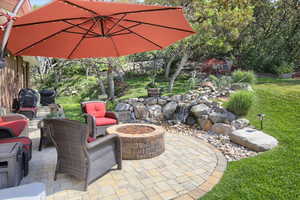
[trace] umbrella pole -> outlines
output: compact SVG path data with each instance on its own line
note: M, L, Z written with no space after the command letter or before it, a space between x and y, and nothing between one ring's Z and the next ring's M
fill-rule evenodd
M11 19L8 23L6 28L5 29L5 30L2 42L1 50L1 54L0 58L3 59L4 57L5 47L6 49L7 44L10 34L11 30L13 26L14 21L12 20ZM19 1L14 8L12 12L12 16L17 16L18 11L19 11L23 4L24 4L25 0L19 0Z

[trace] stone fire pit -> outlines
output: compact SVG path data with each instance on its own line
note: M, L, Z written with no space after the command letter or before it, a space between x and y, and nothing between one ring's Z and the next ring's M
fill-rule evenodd
M106 130L108 134L117 134L121 137L122 151L122 158L126 160L135 160L151 158L155 157L161 154L165 151L164 134L164 130L162 127L150 124L120 124L122 125L117 125L110 127Z

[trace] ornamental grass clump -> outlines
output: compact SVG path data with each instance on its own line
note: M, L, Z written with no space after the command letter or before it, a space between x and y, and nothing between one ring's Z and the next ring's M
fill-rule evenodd
M227 104L227 109L233 113L239 116L246 116L251 107L253 103L255 98L255 94L252 92L244 91L240 91L231 95L229 100Z
M253 71L247 71L237 70L232 73L232 79L234 83L248 83L252 85L253 84L256 82L256 76Z

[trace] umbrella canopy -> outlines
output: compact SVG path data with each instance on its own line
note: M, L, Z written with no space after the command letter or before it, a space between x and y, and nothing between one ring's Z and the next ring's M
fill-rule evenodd
M101 57L116 57L135 53L161 49L177 41L195 33L183 15L182 8L175 7L150 6L135 4L100 2L94 2L78 0L57 0L37 10L16 19L8 44L8 49L15 55L41 56L73 59L76 58Z

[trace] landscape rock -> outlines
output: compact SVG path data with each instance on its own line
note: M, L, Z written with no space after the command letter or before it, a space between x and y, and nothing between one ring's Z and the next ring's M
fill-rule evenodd
M149 114L146 107L143 103L135 103L134 105L133 103L134 111L134 112L136 119L140 119L143 120L147 119Z
M213 112L209 114L209 116L210 120L214 123L230 123L237 118L236 117L236 116L230 112L221 113L219 112Z
M168 119L170 119L174 113L176 111L177 107L178 104L176 102L172 101L168 103L163 107L162 111L164 116Z
M226 120L227 115L225 113L213 112L209 114L209 119L214 123L224 123Z
M260 152L269 150L273 148L278 145L278 141L273 137L264 133L264 132L255 129L249 128L243 128L245 129L241 129L233 131L229 136L231 141L249 148L255 151Z
M160 98L158 100L158 104L161 105L165 105L168 101L164 99Z
M200 104L196 105L191 108L191 112L194 116L198 118L202 116L203 115L207 115L209 111L210 108L205 104Z
M234 129L233 128L232 126L227 124L221 123L217 123L213 125L211 129L211 131L215 132L216 133L224 135L228 135L232 133Z
M186 124L191 125L195 125L197 123L194 117L192 116L188 116L186 120Z
M148 105L154 105L158 103L156 102L158 102L156 97L150 97L145 99L144 98L144 103Z
M202 130L207 131L211 129L213 125L214 124L210 121L212 120L206 119L208 120L202 120L204 121L200 122L200 127L201 125Z
M198 119L197 118L197 122L200 126L202 130L207 131L211 129L213 125L213 123L211 122L212 121L207 118L209 117L203 117Z
M118 103L115 109L115 111L119 112L122 111L130 111L131 107L133 107L129 104L123 103Z
M235 129L241 129L246 127L250 125L250 124L249 120L248 120L244 118L240 118L242 119L238 119L231 122L231 124L234 128L235 126Z
M137 98L130 98L132 99L128 99L127 101L129 104L133 104L138 102L140 100Z
M182 101L182 95L175 95L171 97L171 101L179 102Z
M134 117L132 116L132 112L128 111L118 111L120 112L116 112L117 118L118 116L118 121L121 122L131 122L129 121L134 120Z
M154 121L159 121L163 120L164 117L162 111L162 107L159 105L153 105L148 107L149 113L149 117L150 119L154 119Z

